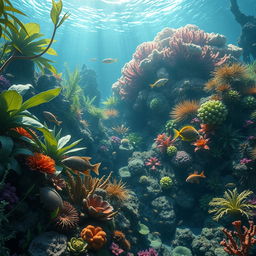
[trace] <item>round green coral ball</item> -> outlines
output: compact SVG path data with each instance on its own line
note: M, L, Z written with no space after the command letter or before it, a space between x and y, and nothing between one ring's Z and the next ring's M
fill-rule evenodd
M172 251L172 256L192 256L192 253L190 249L186 247L182 246L179 246L175 247Z
M256 108L256 100L254 96L246 96L248 97L244 97L242 100L243 107L246 109L252 109Z
M221 101L217 100L210 100L203 103L198 110L198 116L202 121L203 123L208 124L214 125L217 124L221 124L226 119L228 111L226 107Z
M162 177L160 181L160 186L164 189L168 189L172 187L173 183L173 181L170 177L166 176L164 177Z
M168 147L167 150L167 155L170 157L174 156L177 152L177 147L172 145Z
M228 90L224 95L224 101L230 103L236 103L240 101L241 97L241 96L238 91L234 90Z
M150 109L155 112L159 112L162 111L162 107L163 105L160 99L161 98L156 98L158 97L154 98L150 101L149 106Z

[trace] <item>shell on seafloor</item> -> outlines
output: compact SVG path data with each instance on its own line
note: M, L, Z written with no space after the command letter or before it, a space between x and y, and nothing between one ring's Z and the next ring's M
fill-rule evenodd
M55 210L58 208L62 208L63 206L63 201L61 197L57 191L53 188L49 187L44 187L40 188L40 199L45 208L51 211Z

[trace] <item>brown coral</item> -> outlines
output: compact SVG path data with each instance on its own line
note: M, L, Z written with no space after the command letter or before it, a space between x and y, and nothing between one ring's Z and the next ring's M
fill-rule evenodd
M112 219L118 212L113 210L115 209L106 201L104 201L102 197L94 194L95 195L90 195L85 199L83 200L84 206L84 208L87 214L92 217L103 221L107 221Z
M124 233L120 231L116 230L115 230L113 234L113 238L114 242L116 242L120 247L126 251L129 251L131 249L131 245L129 241L126 238Z
M59 211L59 212L57 216L53 221L55 224L55 225L59 230L66 231L74 229L77 225L79 221L78 213L74 207L69 203L65 201L63 202L63 206Z
M54 174L56 170L55 167L55 162L53 159L46 155L39 153L34 153L34 155L30 156L28 156L26 160L26 164L30 167L30 169L38 171L49 174Z
M87 226L87 227L82 230L80 234L81 238L87 242L88 244L88 248L95 249L93 250L98 250L107 242L106 235L106 234L101 227L97 227L90 225Z
M179 122L183 121L189 118L192 118L193 116L197 111L200 105L199 104L199 103L193 100L186 100L176 105L173 109L170 114L170 117L174 119Z

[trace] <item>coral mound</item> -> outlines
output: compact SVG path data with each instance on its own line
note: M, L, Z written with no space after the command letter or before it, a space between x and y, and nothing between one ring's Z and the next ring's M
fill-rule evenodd
M89 225L83 229L80 234L81 238L87 242L88 244L88 248L95 249L93 250L98 250L107 242L106 235L106 234L101 227L97 227L90 225Z

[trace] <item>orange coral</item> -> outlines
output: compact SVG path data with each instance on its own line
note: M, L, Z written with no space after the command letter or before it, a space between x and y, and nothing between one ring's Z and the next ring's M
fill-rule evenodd
M52 174L55 173L56 169L55 168L55 162L53 159L46 155L39 153L34 153L34 155L32 156L28 156L26 162L27 165L33 170L35 170L43 172L48 174Z
M17 127L15 128L10 129L13 130L20 134L22 136L26 137L30 139L34 139L33 138L30 134L31 133L27 132L28 131L21 127ZM31 129L30 131L33 133L34 133Z
M209 140L209 138L205 139L207 138L202 137L200 138L195 142L191 144L197 147L194 149L195 152L199 150L200 149L202 149L209 150L209 146L207 145Z
M98 250L107 242L106 235L106 234L101 227L97 227L90 225L89 225L83 229L80 234L81 238L87 242L88 244L88 248L95 249L93 250Z
M113 235L113 239L120 247L126 251L129 251L131 247L131 244L130 243L126 238L123 232L116 230Z
M124 201L128 199L129 197L129 191L130 190L126 189L125 184L120 180L118 183L116 179L115 178L113 182L109 182L107 188L105 189L107 193L110 197L114 197L120 200L120 201Z
M119 114L119 112L115 109L107 109L103 111L105 112L104 113L107 118L113 118L118 116Z
M216 80L214 79L209 80L205 85L204 88L205 91L209 91L214 90L217 86L218 84Z
M170 114L170 117L174 119L179 122L182 121L183 121L191 117L195 114L199 107L199 103L195 101L187 100L176 105L173 109Z

